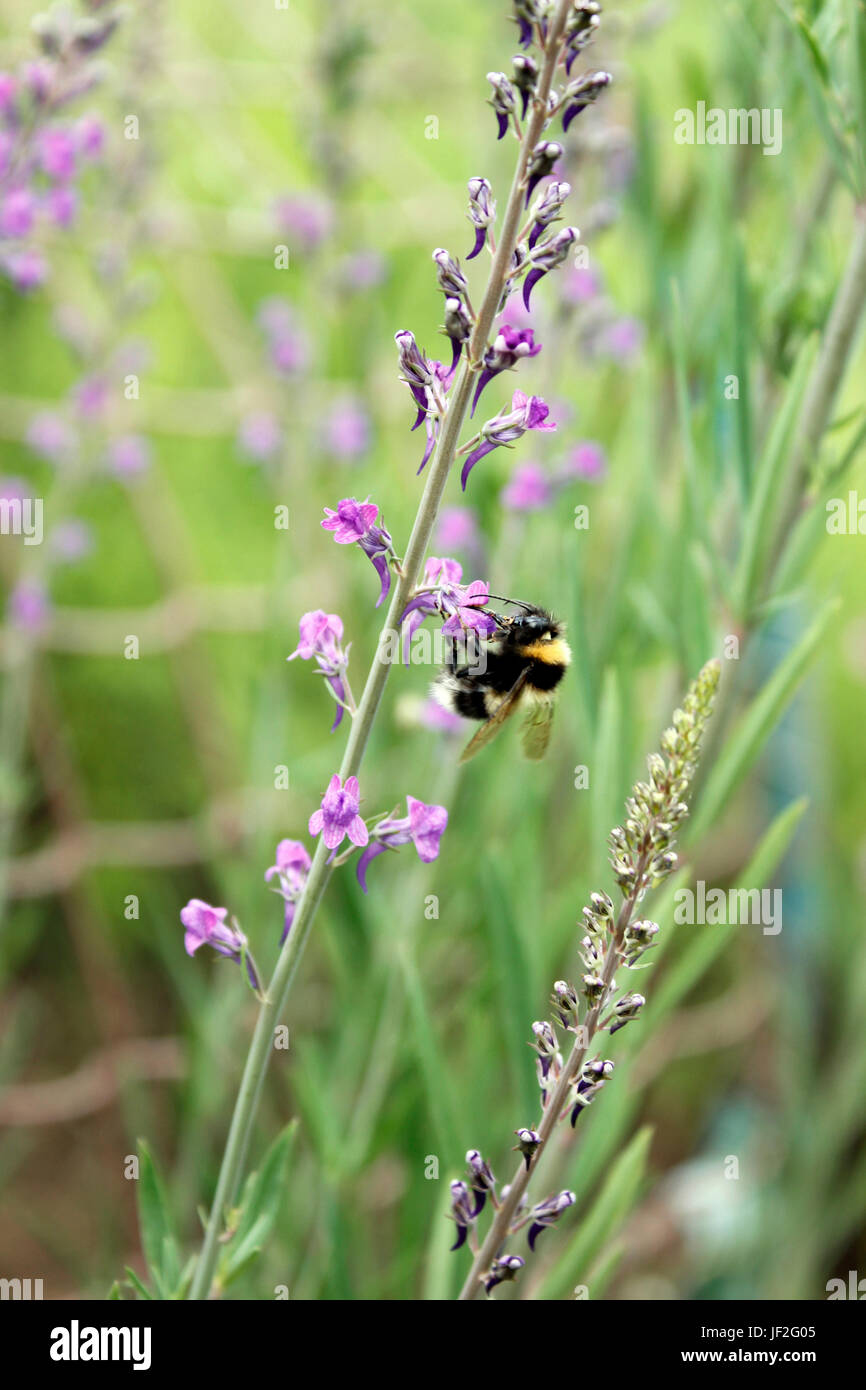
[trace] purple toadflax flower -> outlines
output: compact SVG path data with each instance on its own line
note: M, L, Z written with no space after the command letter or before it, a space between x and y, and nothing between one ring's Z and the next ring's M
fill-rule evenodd
M502 1283L514 1280L520 1270L524 1267L525 1262L521 1256L505 1254L493 1260L491 1266L484 1279L485 1292L489 1295L495 1287Z
M404 630L403 649L404 662L408 665L408 650L411 639L427 616L440 615L444 620L442 630L443 635L460 639L472 634L485 639L496 631L495 618L482 611L489 600L488 585L482 581L474 581L467 586L461 585L462 567L455 559L430 557L425 564L425 583L418 588L401 615L401 624Z
M413 431L425 422L427 442L418 473L422 472L431 455L438 437L441 415L444 408L444 398L451 381L451 371L437 360L427 360L410 330L403 330L394 335L400 354L401 379L408 385L417 409L416 419L412 427ZM451 327L454 332L458 331L457 317L466 326L457 306L462 309L462 301L456 296L447 296L446 301L446 332ZM455 348L454 361L456 365L461 339L451 339ZM449 326L449 313L453 317Z
M391 584L391 562L396 560L391 536L385 528L375 524L380 509L368 499L362 503L353 498L340 500L336 511L325 507L326 517L321 523L322 529L334 532L334 540L339 544L357 544L371 560L380 580L380 593L375 606L380 606L389 593Z
M574 1087L572 1099L573 1103L570 1122L573 1129L582 1110L591 1103L597 1093L602 1089L614 1070L613 1061L596 1058L584 1065L580 1077Z
M284 926L279 943L283 944L293 923L297 903L303 891L311 864L309 853L301 842L283 838L276 847L276 862L266 870L264 877L266 883L277 877L280 887L276 890L285 901Z
M512 113L516 113L517 97L514 88L505 74L501 72L489 72L486 77L493 89L489 102L497 116L498 128L498 139L502 140L508 129Z
M562 156L564 152L562 145L555 141L541 141L535 147L531 153L526 172L527 186L524 206L528 207L530 199L540 181L552 173L557 162Z
M451 1200L450 1218L455 1221L457 1228L457 1237L454 1244L450 1248L451 1252L461 1248L465 1242L470 1228L475 1220L474 1205L468 1185L463 1180L455 1180L450 1184Z
M553 269L565 261L573 244L579 236L579 230L574 227L566 227L544 242L536 245L529 254L527 264L528 268L523 287L523 299L525 306L529 311L531 293L537 282Z
M208 945L219 954L238 963L245 961L248 978L254 990L259 990L259 979L257 970L247 947L247 938L232 918L232 924L226 924L227 909L211 905L199 899L191 899L179 914L185 930L184 944L188 955L192 956L202 945Z
M492 198L492 189L488 179L479 176L471 178L468 183L469 201L469 218L475 229L475 241L472 249L468 255L467 260L474 259L482 250L486 242L489 229L495 218L496 205Z
M362 847L367 845L369 838L367 826L359 814L360 799L358 777L350 776L343 785L338 774L334 774L324 795L321 806L310 818L308 828L311 835L321 835L328 850L336 850L347 835L352 844Z
M517 329L506 322L502 324L492 345L486 350L474 397L470 414L474 415L481 394L487 384L501 372L513 368L521 359L535 357L541 350L542 345L534 341L534 332L532 328Z
M531 1223L528 1235L528 1244L530 1249L534 1251L537 1238L542 1231L557 1221L564 1211L574 1204L576 1199L573 1191L566 1190L549 1198L533 1207L530 1214Z
M366 871L372 860L388 850L395 850L408 843L414 844L420 860L426 864L438 858L441 838L447 826L448 814L445 807L437 805L428 805L408 795L406 799L408 815L402 818L388 817L379 822L371 831L370 843L360 858L357 867L357 879L363 891L367 893Z
M510 445L528 431L540 430L546 432L557 429L555 423L548 421L549 407L540 397L528 397L518 389L513 395L511 410L501 414L486 422L482 427L480 433L471 443L476 445L465 460L461 473L461 486L465 490L469 475L478 461L497 447Z
M612 81L611 75L603 70L583 74L569 85L563 97L561 106L563 132L567 131L573 119L596 100L599 95Z
M299 624L300 639L297 649L287 658L288 662L298 657L304 660L315 659L319 673L323 675L337 703L337 709L331 733L338 729L345 708L354 708L350 703L347 678L348 652L342 650L343 624L338 615L326 613L322 610L315 610L302 615Z

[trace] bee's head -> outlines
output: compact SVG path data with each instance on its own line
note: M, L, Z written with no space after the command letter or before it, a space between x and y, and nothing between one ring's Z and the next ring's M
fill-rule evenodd
M562 624L556 621L551 614L541 609L534 608L528 611L513 615L502 616L497 614L493 615L507 642L516 646L543 641L553 641L559 637L563 630Z

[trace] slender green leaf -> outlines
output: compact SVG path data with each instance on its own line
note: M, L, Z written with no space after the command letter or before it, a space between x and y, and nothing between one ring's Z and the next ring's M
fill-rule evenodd
M174 1286L179 1275L179 1258L167 1198L153 1158L145 1141L138 1140L139 1176L137 1192L139 1223L142 1246L147 1264L161 1297L167 1297L169 1289Z
M781 662L762 688L729 736L714 766L709 772L691 824L691 838L697 840L709 830L733 793L758 758L767 739L796 690L808 667L814 658L831 620L839 608L838 600L831 600L824 606L798 643Z
M743 535L733 589L735 609L744 618L748 617L755 600L769 546L775 531L773 509L783 495L782 476L795 421L801 405L806 379L815 356L816 342L814 338L803 344L794 367L783 403L777 412L758 466L752 497L746 515Z
M539 1297L562 1297L564 1291L587 1279L588 1272L630 1211L643 1183L652 1132L651 1127L643 1127L632 1139L625 1151L616 1159L601 1190L594 1197L584 1213L574 1237L541 1286ZM549 1240L553 1238L549 1233L545 1238ZM590 1299L594 1291L589 1287Z

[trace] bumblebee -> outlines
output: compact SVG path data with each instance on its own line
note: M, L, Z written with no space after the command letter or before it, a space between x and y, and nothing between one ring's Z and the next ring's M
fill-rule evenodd
M572 652L564 638L565 627L550 612L537 606L492 595L494 599L521 609L519 614L506 616L487 610L498 626L496 634L486 641L453 643L450 652L450 661L433 685L433 697L444 707L465 718L484 721L461 754L461 763L470 759L495 736L518 709L526 712L521 741L525 755L534 761L543 757L549 742L557 688L569 664Z

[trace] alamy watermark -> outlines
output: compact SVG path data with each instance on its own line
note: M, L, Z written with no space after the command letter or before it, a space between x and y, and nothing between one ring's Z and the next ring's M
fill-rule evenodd
M761 925L764 935L777 935L782 929L782 890L733 888L726 890L719 888L708 888L704 881L698 880L694 890L687 888L677 890L674 895L674 922L678 925Z
M39 498L1 497L0 501L0 535L23 535L25 545L40 545L43 539L43 500Z
M761 145L763 155L775 156L781 153L783 138L782 110L778 108L732 108L727 110L715 107L707 108L706 101L699 101L695 110L680 108L674 114L674 140L678 144L719 145Z

